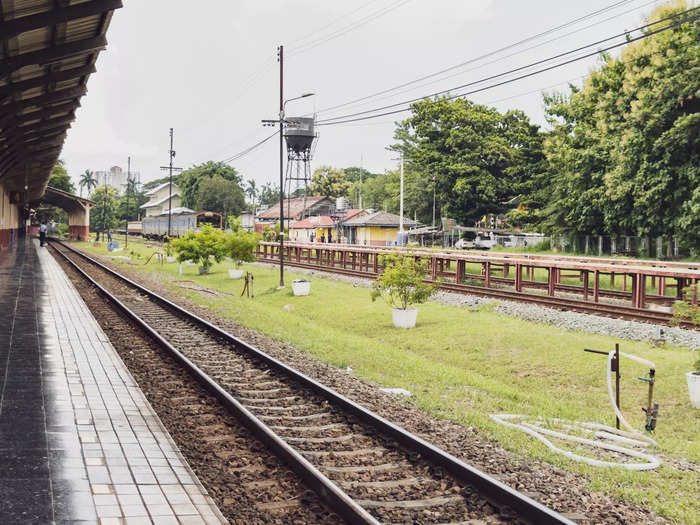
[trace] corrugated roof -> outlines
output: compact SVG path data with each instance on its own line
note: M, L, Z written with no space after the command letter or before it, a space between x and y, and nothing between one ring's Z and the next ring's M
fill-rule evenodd
M0 4L0 180L7 190L24 192L26 186L25 202L35 202L43 196L53 166L59 156L67 131L75 117L75 111L86 90L87 77L93 72L98 53L107 45L105 35L114 10L122 6L122 0L2 0Z
M367 226L390 227L398 227L400 222L400 217L398 215L383 211L379 211L370 214L357 216L345 221L343 224L346 226ZM405 217L403 218L404 227L410 228L415 226L419 223Z
M307 229L320 228L335 227L335 223L330 216L314 216L312 217L307 217L306 219L294 223L289 226L290 229Z
M332 201L328 197L322 196L315 196L311 197L304 197L288 199L284 199L284 209L285 219L293 219L300 216L305 211L321 202L321 201L326 200L332 205ZM279 203L278 203L268 209L258 214L258 218L263 219L280 219L280 212Z

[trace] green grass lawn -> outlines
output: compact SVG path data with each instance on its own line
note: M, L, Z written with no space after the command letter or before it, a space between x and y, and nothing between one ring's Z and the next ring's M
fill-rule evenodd
M218 313L271 337L288 342L324 362L339 367L351 366L357 376L385 386L407 388L420 408L437 417L480 428L506 448L520 454L540 459L588 477L590 488L640 504L678 523L700 523L698 504L699 473L680 470L665 462L657 471L637 472L585 466L549 452L543 445L523 433L496 424L488 415L501 412L539 415L614 424L605 389L605 357L582 352L584 348L612 349L620 341L622 350L656 362L657 370L655 397L661 407L656 436L663 457L700 464L700 411L690 407L685 379L693 358L688 349L627 341L536 324L495 313L491 307L475 311L433 303L420 306L417 328L409 331L393 328L389 306L380 301L371 303L369 290L333 280L313 278L311 296L294 298L289 287L276 292L279 276L276 269L251 265L243 267L255 274L255 300L239 296L243 282L228 279L229 263L215 264L211 275L199 276L195 266L183 266L183 275L178 277L178 264L151 264L139 268L161 274L172 290ZM622 403L625 416L637 428L643 428L643 415L640 408L646 401L646 384L634 379L647 372L642 366L623 359ZM178 287L177 278L234 294L214 296ZM131 261L142 264L154 249L130 240L128 249L116 255L140 254L142 259ZM76 243L94 253L105 254L104 244L100 247ZM292 270L285 275L288 283L296 277Z

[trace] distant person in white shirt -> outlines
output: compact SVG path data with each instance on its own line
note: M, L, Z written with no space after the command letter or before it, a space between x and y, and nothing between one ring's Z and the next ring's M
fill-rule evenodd
M40 246L44 246L46 239L47 228L46 221L44 220L43 219L39 228L40 238Z

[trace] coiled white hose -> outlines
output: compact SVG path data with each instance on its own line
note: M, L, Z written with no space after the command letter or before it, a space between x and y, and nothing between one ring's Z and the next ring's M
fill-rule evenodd
M590 422L581 422L552 418L534 417L534 423L526 421L528 416L513 414L492 414L491 418L501 424L522 431L544 443L549 449L572 459L595 466L616 467L639 471L655 469L661 464L661 460L653 456L628 447L646 447L650 445L659 446L655 440L631 427L624 418L615 401L612 384L611 365L615 352L611 351L608 355L606 370L607 384L610 402L616 415L627 431L620 430L606 425ZM563 449L557 446L544 436L549 436L615 452L643 460L645 462L626 463L601 460L580 455ZM545 428L541 425L553 422L566 429L591 434L599 440L585 438L574 435ZM656 369L654 363L636 356L620 352L620 356L624 356L647 366L652 369ZM600 439L611 441L617 444L600 441Z

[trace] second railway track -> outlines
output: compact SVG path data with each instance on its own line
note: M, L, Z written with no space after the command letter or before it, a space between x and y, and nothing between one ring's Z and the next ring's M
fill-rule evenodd
M52 243L53 248L69 263L100 286L103 294L110 295L144 327L152 330L154 337L179 355L179 361L219 398L230 398L228 402L239 410L238 417L248 418L244 424L294 470L332 510L351 523L573 523L562 516L309 378L81 253L59 243Z

